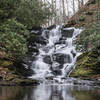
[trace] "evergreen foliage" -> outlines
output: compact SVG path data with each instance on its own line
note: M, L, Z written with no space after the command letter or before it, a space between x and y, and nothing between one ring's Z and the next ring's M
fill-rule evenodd
M77 41L76 41L78 49L84 52L84 51L88 51L94 48L96 48L100 46L100 22L98 23L91 23L88 29L87 27L82 33L81 35L80 33L80 35Z
M0 0L0 51L5 51L7 56L8 57L10 58L11 57L15 59L19 59L23 57L25 55L28 50L27 44L27 40L29 36L29 32L28 29L32 29L32 27L37 26L39 26L45 23L46 23L46 21L52 14L50 10L50 5L48 4L46 4L39 0Z
M13 57L17 59L18 58L19 60L19 58L24 56L27 51L27 40L26 40L29 34L29 33L22 24L18 23L15 19L8 19L5 23L0 25L0 48L1 50L6 52L7 53L7 57L11 58Z
M0 19L2 19L2 20L6 18L16 17L17 20L26 26L28 27L26 28L32 28L34 26L38 26L43 24L47 22L46 21L52 14L50 10L51 5L49 4L43 3L39 0L15 0L17 1L13 0L0 0Z

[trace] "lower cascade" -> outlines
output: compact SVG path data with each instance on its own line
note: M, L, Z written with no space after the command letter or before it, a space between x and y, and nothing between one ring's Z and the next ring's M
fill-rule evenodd
M81 33L82 29L77 29L73 27L69 28L64 28L61 26L55 26L57 27L50 30L47 29L43 30L42 34L41 34L44 39L45 39L46 43L47 44L35 44L37 45L39 50L39 54L35 57L35 59L32 64L31 68L33 69L34 73L34 75L30 77L32 78L35 79L47 79L60 80L66 77L68 77L72 70L74 69L75 65L76 59L79 54L76 50L74 43L73 43L74 41L80 33Z

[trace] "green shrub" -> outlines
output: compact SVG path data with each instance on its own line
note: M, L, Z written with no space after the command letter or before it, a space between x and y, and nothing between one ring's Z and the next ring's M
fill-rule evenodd
M100 46L100 22L98 24L94 23L91 23L89 26L89 28L86 28L80 35L76 42L77 46L78 49L82 51L88 51L89 50L97 47Z
M0 49L6 52L8 57L14 57L16 59L24 56L27 51L27 43L26 38L27 40L26 36L27 37L29 33L22 24L18 23L15 19L8 19L5 23L0 25L0 42L1 44Z
M0 50L1 50L5 51L8 57L12 57L16 59L19 59L24 56L27 51L27 40L29 36L29 31L26 29L30 29L34 26L39 26L45 23L46 23L47 19L49 19L49 18L52 14L50 10L51 5L41 2L43 1L37 0L0 0Z

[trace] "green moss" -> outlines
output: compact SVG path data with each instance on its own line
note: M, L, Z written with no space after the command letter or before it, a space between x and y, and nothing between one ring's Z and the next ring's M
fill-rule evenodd
M9 61L0 61L0 66L6 67L14 65L13 64L13 62Z
M39 84L39 82L35 80L27 79L21 79L17 78L14 80L12 81L14 82L18 85L25 86L26 85L30 85Z
M98 60L98 52L97 54L96 50L91 50L93 51L90 51L86 53L84 53L78 57L76 64L76 67L72 72L70 76L77 77L92 77L94 75L99 75L100 73L100 62L98 62L97 58Z
M73 72L71 75L71 76L78 77L89 77L91 72L91 70L89 70L82 68L80 68L74 71Z

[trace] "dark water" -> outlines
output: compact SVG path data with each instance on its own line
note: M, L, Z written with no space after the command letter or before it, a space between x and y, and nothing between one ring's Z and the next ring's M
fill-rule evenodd
M65 85L39 85L41 86L33 87L0 87L0 100L100 100L100 89L96 88L97 89L93 89L93 87L76 86Z

